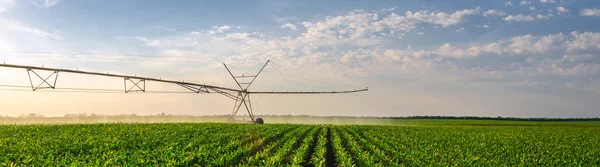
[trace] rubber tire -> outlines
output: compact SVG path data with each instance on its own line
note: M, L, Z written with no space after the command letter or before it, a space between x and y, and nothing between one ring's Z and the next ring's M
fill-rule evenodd
M262 118L256 118L255 121L256 124L264 124L264 122Z

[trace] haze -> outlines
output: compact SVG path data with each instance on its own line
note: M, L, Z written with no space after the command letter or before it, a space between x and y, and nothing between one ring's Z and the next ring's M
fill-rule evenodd
M26 1L0 0L0 61L12 64L41 66L154 77L232 87L236 87L221 63L227 63L235 74L255 74L266 60L272 61L250 89L267 91L324 90L349 90L370 87L368 92L339 95L266 95L252 96L256 114L294 115L395 116L424 115L530 117L599 117L600 100L600 1L593 0L489 1L472 0L460 1L335 1L166 1L136 0L132 1L106 0L36 0ZM207 94L79 93L18 91L10 87L0 87L0 115L16 116L31 113L54 116L76 113L112 115L126 114L153 115L161 113L191 115L222 115L231 113L234 101L219 95ZM60 73L57 87L123 89L123 79ZM29 79L24 69L0 68L0 85L16 85L29 86ZM175 85L147 82L148 90L185 91Z

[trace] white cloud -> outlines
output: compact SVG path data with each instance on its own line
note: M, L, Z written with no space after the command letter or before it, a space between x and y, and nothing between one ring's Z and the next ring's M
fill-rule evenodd
M595 66L589 65L576 66L579 61L590 60L590 56L582 56L576 51L582 48L595 49L600 47L596 42L594 34L588 33L572 33L577 35L566 36L560 33L541 36L525 35L488 43L476 44L445 43L440 46L432 48L415 47L406 49L403 44L401 50L398 45L387 40L397 38L388 38L409 32L421 35L421 24L449 25L456 25L464 22L465 13L478 13L478 10L465 11L460 10L451 14L440 12L421 11L417 12L408 12L404 15L392 14L381 16L377 13L372 13L361 11L355 11L341 16L327 16L320 20L309 22L301 22L305 28L297 29L302 32L296 37L278 37L263 38L258 34L242 32L231 33L229 32L212 34L208 37L220 37L220 42L232 44L227 55L233 55L226 61L245 63L244 59L269 59L291 64L307 66L307 68L321 68L321 66L340 66L340 73L345 73L349 75L371 75L389 68L404 70L414 67L427 68L431 70L451 71L463 75L471 77L507 76L512 75L519 76L554 75L554 71L562 71L561 75L586 75L595 70ZM505 17L505 21L515 21L534 20L539 16L518 14ZM191 37L198 36L205 36L206 32L201 31L197 33L191 32L185 34ZM453 29L457 32L462 32L468 27L459 26ZM573 52L563 56L569 46ZM562 59L575 65L561 64ZM496 15L499 11L487 13L487 16ZM550 15L542 15L538 18L546 18ZM559 64L556 68L552 67L552 63ZM383 33L393 36L383 36ZM163 39L160 44L165 44Z
M556 3L555 0L540 0L541 3Z
M512 43L509 45L508 46L507 50L511 51L511 52L519 54L524 52L525 51L532 51L533 45L533 36L530 34L527 35L514 37L511 40Z
M55 6L57 4L62 0L45 0L44 6L49 7Z
M212 27L216 32L223 33L227 30L231 29L231 26L225 25L223 26L212 26Z
M396 10L397 8L395 5L394 7L383 9L380 10L380 12L390 12Z
M528 15L519 14L514 16L512 15L508 15L507 17L503 18L503 20L511 22L509 21L534 21L535 19L535 18L529 15Z
M297 30L297 28L294 24L288 23L285 24L280 26L280 27L286 29L284 28L288 28L292 30Z
M30 3L37 7L44 8L49 8L54 6L58 4L61 0L46 0L41 4L37 3L33 1L29 1L32 2Z
M512 2L510 1L509 1L503 5L507 6L513 6Z
M553 16L555 15L550 14L544 15L538 14L536 15L536 19L548 19Z
M0 29L4 28L8 30L24 32L30 34L46 38L51 38L61 40L63 39L63 37L55 33L51 33L41 29L34 27L29 26L19 22L11 20L0 20L0 21L4 26L0 28Z
M260 39L264 37L264 35L259 33L254 32L252 33L242 32L244 33L226 33L225 35L225 39L245 40L247 41L255 39Z
M368 34L378 31L382 31L387 28L393 29L396 27L389 27L389 25L383 24L374 25L378 19L378 15L373 13L359 12L353 12L347 15L334 17L329 17L325 20L312 23L313 22L303 22L303 25L306 27L307 31L301 34L300 38L304 40L317 41L329 40L338 39L357 39L364 38ZM407 27L407 29L411 29L414 27Z
M544 36L536 42L533 44L533 48L534 52L541 53L548 52L558 47L562 47L565 38L562 33L557 33L559 34L552 34Z
M600 17L600 9L592 8L587 8L589 9L584 9L581 11L581 15L584 16L593 16Z
M417 32L417 35L424 35L424 32Z
M489 10L483 13L484 18L485 17L492 16L504 16L507 14L505 13L501 10Z
M440 47L436 50L433 52L436 54L443 56L458 58L461 58L465 56L466 55L462 49L451 46L451 44L450 43L446 43Z
M522 0L520 3L520 5L528 5L532 4L532 2L524 0Z
M313 22L302 22L302 24L307 30L298 38L303 41L318 41L324 44L330 43L334 41L353 40L362 43L373 43L378 41L380 36L375 33L383 33L387 36L394 36L398 38L402 38L404 33L417 28L420 24L427 23L439 25L446 27L464 22L466 17L472 15L479 13L479 8L471 9L459 10L453 13L449 14L442 12L419 11L415 12L408 11L403 15L392 13L381 18L377 13L371 13L363 11L353 11L346 15L338 16L327 16L324 20Z
M478 14L479 12L479 8L475 8L477 9L467 9L459 11L457 11L449 16L450 17L443 17L445 16L441 13L436 14L437 16L436 21L433 22L439 24L440 24L445 27L450 25L454 25L462 22L466 16Z
M556 10L558 11L558 14L567 13L569 13L569 10L561 6L557 7L556 6Z
M302 24L307 30L298 37L300 41L306 42L311 41L319 41L319 45L325 45L342 42L342 41L355 43L370 44L380 43L380 36L376 33L383 33L387 36L394 36L398 38L402 38L405 32L408 32L416 28L421 24L426 23L441 25L444 27L459 24L465 21L466 16L473 15L479 13L479 8L471 9L459 10L453 13L449 14L442 12L436 12L422 11L414 12L408 11L403 15L392 13L381 18L377 13L372 13L361 11L354 11L346 15L332 17L328 16L323 20L315 22L302 22Z
M482 53L491 53L499 55L506 53L505 55L527 55L531 53L552 53L559 52L556 50L564 50L565 44L573 45L572 48L585 48L596 47L600 48L600 33L585 33L581 34L576 32L571 33L574 37L573 41L568 41L566 37L561 33L555 34L551 34L544 36L534 36L530 34L520 36L516 36L509 39L485 44L474 44L464 48L456 47L447 42L442 46L436 49L433 53L442 56L459 58L470 57L474 57L478 56ZM420 51L423 53L428 53L425 51Z
M590 32L581 33L574 31L575 32L571 32L571 36L575 39L566 43L567 49L569 51L585 50L590 49L600 49L600 33L596 33Z
M477 25L474 27L481 28L490 28L490 26L486 24L482 25Z
M411 11L406 12L406 18L411 19L418 20L418 21L431 23L441 25L444 27L457 24L463 22L466 16L475 15L479 13L479 8L474 8L476 9L466 9L457 11L451 14L450 15L443 12L434 13L436 12L431 13L427 11L415 12L414 15Z
M408 53L408 52L403 50L397 49L389 49L385 51L383 55L384 55L385 60L382 61L384 61L389 59L397 62L400 61L406 62L411 61L406 58Z
M136 40L140 41L144 43L144 45L148 46L157 47L161 47L165 46L165 42L161 42L160 40L152 40L144 37L136 36L134 37L117 37L117 38L122 40L123 39L129 39Z
M533 11L537 9L533 6L529 6L529 10Z

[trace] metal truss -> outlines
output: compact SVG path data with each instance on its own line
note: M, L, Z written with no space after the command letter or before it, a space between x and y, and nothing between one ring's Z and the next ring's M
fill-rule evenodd
M242 103L245 107L246 111L247 111L249 116L253 123L255 120L250 99L249 93L242 92L238 92L237 99L235 99L234 107L229 119L230 122L236 121L235 118L242 105Z
M144 92L146 91L146 87L145 86L146 80L144 79L134 79L125 77L124 79L124 83L125 93L134 92ZM127 80L128 81L132 84L128 89L128 87ZM135 80L137 81L134 81Z
M32 90L35 91L39 89L49 89L47 88L55 89L59 71L53 71L48 77L44 78L41 76L36 72L33 69L27 68L27 72L31 86ZM43 81L35 87L32 79L31 74L32 73L40 79ZM53 75L54 77L54 82L50 83L49 80ZM43 85L47 85L47 87L40 87Z
M202 92L205 93L210 93L207 87L201 86L197 86L186 84L180 83L176 84L187 89L193 92L198 93Z
M16 68L27 69L28 74L32 90L35 91L39 89L56 89L56 84L59 72L75 73L80 74L124 78L124 93L137 92L146 92L146 81L152 81L156 82L176 84L186 89L195 93L217 93L222 95L235 101L229 120L235 121L235 117L242 107L246 110L252 122L262 123L262 118L255 118L252 107L250 98L250 94L331 94L350 93L368 91L369 88L346 91L324 91L320 92L292 91L281 92L269 91L248 91L248 89L270 61L267 61L256 75L243 75L235 76L230 70L224 62L223 64L239 88L229 88L218 86L170 80L165 80L158 78L141 77L137 76L111 74L107 73L90 72L84 71L64 69L17 65L5 64L0 64L0 67ZM41 76L34 70L46 71L50 71L53 73L45 78ZM32 75L39 78L43 81L36 85L33 84ZM253 78L250 82L239 83L239 78ZM49 81L54 76L54 82Z
M227 70L236 83L242 91L238 92L237 96L236 96L233 110L231 115L230 116L229 121L235 121L235 117L242 105L243 104L252 122L255 122L255 120L250 100L250 94L247 90L252 84L259 75L270 61L271 60L268 60L256 75L248 76L243 75L239 76L234 76L225 63L223 63L224 66ZM236 79L238 78L252 78L251 82L245 83L241 83Z

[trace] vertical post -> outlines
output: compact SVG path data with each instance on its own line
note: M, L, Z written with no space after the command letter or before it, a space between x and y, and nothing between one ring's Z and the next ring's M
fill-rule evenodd
M127 83L126 85L127 78L124 78L124 90L126 94L127 92L127 85L126 87Z
M55 89L56 85L59 72L60 71L55 71L55 75L56 73L54 84L52 88Z

